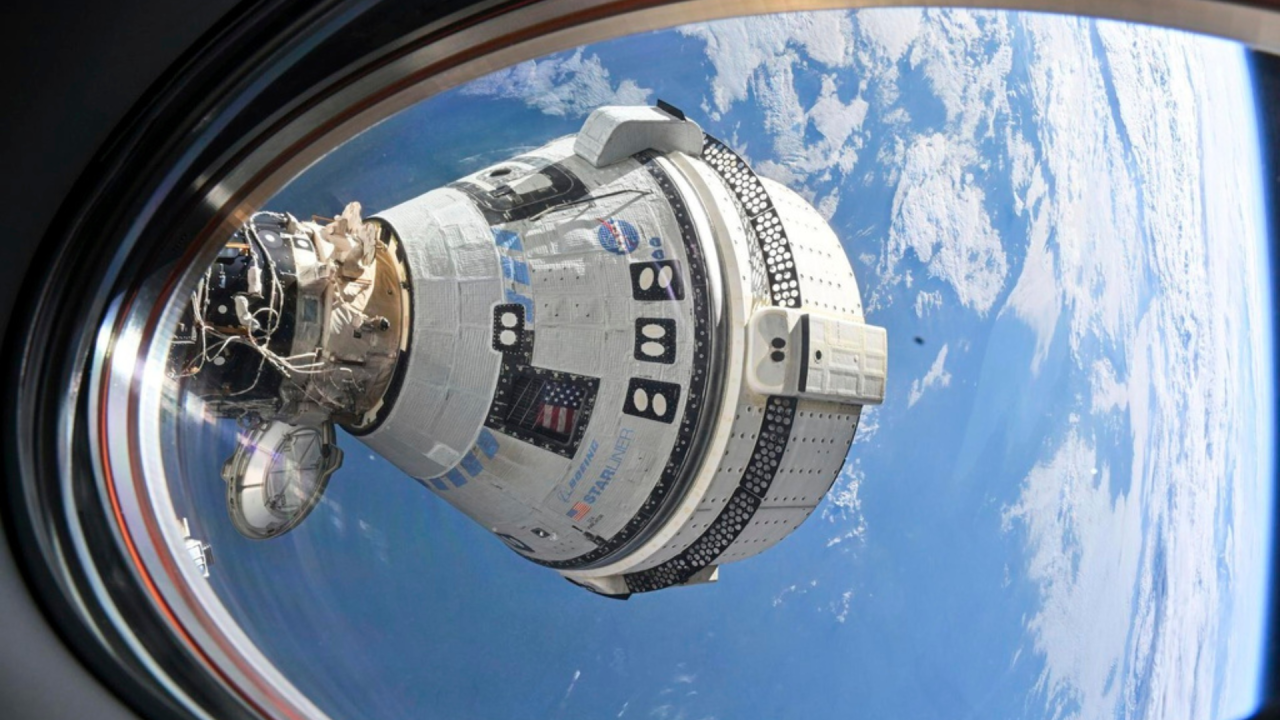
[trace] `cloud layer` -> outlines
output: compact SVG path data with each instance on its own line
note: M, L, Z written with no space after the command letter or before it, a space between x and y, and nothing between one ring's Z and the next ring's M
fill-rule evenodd
M951 380L951 375L945 368L948 346L944 344L935 359L929 370L923 377L912 382L911 390L908 399L908 407L914 406L928 389L939 387L947 387Z
M1258 193L1248 134L1234 127L1237 113L1249 111L1247 76L1239 48L1206 39L1104 23L1028 16L1024 21L1033 55L1032 100L1046 119L1035 139L1043 150L1021 177L1031 238L1027 262L1004 310L1026 322L1037 335L1036 369L1050 348L1060 322L1066 322L1070 357L1093 391L1085 406L1095 424L1119 413L1129 420L1131 463L1116 466L1103 459L1112 453L1084 421L1026 477L1020 499L1004 516L1027 534L1030 578L1039 588L1042 605L1026 622L1033 646L1046 660L1038 687L1055 717L1214 717L1237 705L1247 695L1218 683L1241 658L1226 650L1233 605L1244 597L1262 598L1257 589L1232 585L1242 559L1223 539L1255 527L1231 498L1260 478L1248 459L1261 451L1246 440L1257 417L1248 409L1249 390L1227 348L1249 345L1241 330L1265 318L1266 308L1247 302L1228 268L1247 267L1261 241L1261 228L1243 213L1221 212ZM1121 368L1100 355L1100 350L1124 357Z

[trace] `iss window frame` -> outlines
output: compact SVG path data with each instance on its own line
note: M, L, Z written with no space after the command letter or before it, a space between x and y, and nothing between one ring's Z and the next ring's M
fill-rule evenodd
M190 261L189 242L216 228L290 167L305 161L311 144L390 95L367 86L408 87L401 76L416 72L418 81L453 71L452 82L474 71L471 66L528 59L535 39L561 29L636 9L591 2L566 8L549 3L505 2L484 5L447 0L386 13L371 3L316 2L269 2L241 4L165 74L119 125L66 196L40 247L48 273L27 278L19 294L31 307L24 322L10 325L5 362L10 377L5 422L10 496L2 515L27 582L78 657L134 707L156 716L278 717L271 698L252 686L214 677L195 657L191 641L180 638L140 585L129 580L130 559L121 555L105 506L93 505L93 459L84 407L90 404L84 388L99 331L113 323L128 329L133 318L116 300L126 296L145 312L161 284L154 271ZM1173 4L1166 9L1126 0L1107 10L1113 17L1181 26L1238 38L1263 49L1280 49L1275 10L1208 2L1196 10ZM602 33L640 32L672 21L661 3L626 16L626 30L606 25ZM680 6L684 21L741 14L735 6L693 3ZM89 578L113 570L112 598L96 597ZM167 686L150 675L142 657L165 657ZM108 605L127 614L131 646L103 609ZM94 539L88 554L71 553L73 537ZM432 64L415 65L411 54L430 44Z

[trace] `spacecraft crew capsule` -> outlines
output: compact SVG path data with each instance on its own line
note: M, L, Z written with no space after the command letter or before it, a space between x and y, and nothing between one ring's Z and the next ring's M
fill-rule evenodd
M579 133L492 166L363 220L355 203L327 224L260 212L233 238L198 287L175 345L174 369L218 416L237 418L244 429L237 452L223 467L232 519L245 535L267 539L292 529L310 511L342 457L334 442L334 422L502 539L516 552L595 592L615 597L716 579L719 565L750 557L780 541L810 515L840 473L863 407L883 400L887 362L886 331L865 323L854 272L835 234L815 209L792 190L756 175L740 157L669 105L602 108L592 112Z

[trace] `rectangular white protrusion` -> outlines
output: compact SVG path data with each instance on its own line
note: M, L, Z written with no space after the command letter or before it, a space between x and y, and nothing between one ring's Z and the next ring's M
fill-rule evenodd
M509 187L517 194L531 194L551 187L552 183L549 177L542 173L535 172L518 179L509 183Z
M800 320L802 351L807 351L797 382L798 395L808 397L866 404L879 404L883 402L887 373L887 334L884 328L868 325L849 319L809 313ZM804 337L806 322L808 333L807 344Z
M598 168L610 165L646 149L652 149L662 152L680 151L693 156L700 154L704 135L696 123L676 117L658 108L643 106L604 106L592 112L577 135L574 144L574 153Z
M683 583L682 586L690 586L718 582L719 574L719 565L708 565L700 570Z
M457 451L442 443L433 443L433 447L424 454L428 459L446 468L452 467L457 461L459 454Z
M575 584L585 587L594 592L605 595L623 597L630 595L630 591L626 584L625 579L622 575L617 575L597 577L583 577L565 574L565 577Z
M747 380L753 390L762 394L794 396L852 404L878 404L883 402L887 373L887 334L884 328L865 324L856 317L774 307L761 309L752 316L748 327Z

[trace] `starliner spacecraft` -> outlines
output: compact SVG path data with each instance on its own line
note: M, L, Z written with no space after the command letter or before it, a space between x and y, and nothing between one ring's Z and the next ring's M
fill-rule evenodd
M332 221L258 212L234 235L199 282L171 352L171 371L214 415L240 422L239 447L222 468L231 520L249 538L274 538L296 526L313 509L343 457L334 437L336 424L501 539L517 553L594 592L613 597L717 580L719 566L759 554L796 529L818 505L843 467L864 405L882 402L887 370L886 332L866 323L852 267L833 230L809 203L783 185L758 176L735 152L667 104L654 107L602 107L592 113L579 131L364 219L354 202Z

